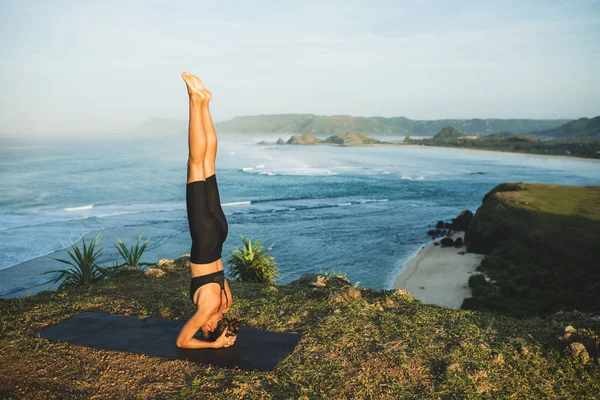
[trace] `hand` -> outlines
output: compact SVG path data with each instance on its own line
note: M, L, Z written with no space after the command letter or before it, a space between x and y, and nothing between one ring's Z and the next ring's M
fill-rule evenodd
M218 339L214 342L214 346L215 348L219 348L228 347L234 344L236 339L236 336L232 336L228 337L226 336L228 329L229 328L226 328Z

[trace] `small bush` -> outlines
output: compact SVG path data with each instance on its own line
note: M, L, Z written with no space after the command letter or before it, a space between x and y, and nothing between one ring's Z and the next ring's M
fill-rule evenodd
M263 243L259 240L252 241L252 239L241 236L243 246L242 249L237 249L230 252L230 258L225 262L229 267L229 271L228 275L233 279L244 282L263 283L271 284L275 283L274 277L279 275L274 258L268 254L273 245L263 249Z
M105 268L98 266L96 262L102 252L102 248L95 249L101 236L97 235L87 246L84 238L82 238L82 249L71 241L72 252L62 243L63 247L72 260L64 260L51 257L55 260L68 265L72 265L72 268L48 271L42 274L61 273L52 283L56 283L61 280L63 280L58 289L60 290L66 286L77 286L88 285L103 278L108 272Z
M136 244L129 249L127 247L121 239L117 236L117 243L113 245L117 248L117 249L125 261L125 265L129 265L138 268L142 265L146 265L149 263L140 263L139 261L145 249L149 242L150 237L140 246L142 235L140 235L137 240Z

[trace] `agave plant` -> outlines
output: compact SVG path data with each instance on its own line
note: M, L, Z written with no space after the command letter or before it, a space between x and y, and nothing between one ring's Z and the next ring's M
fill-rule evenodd
M243 246L241 249L237 249L230 252L230 258L225 262L229 267L229 271L228 275L235 280L246 282L263 283L274 283L274 277L279 275L274 258L268 254L274 244L267 248L263 248L263 243L259 239L252 242L252 238L247 238L240 236Z
M65 260L52 257L55 260L71 266L71 268L44 272L43 274L61 273L52 283L56 283L61 280L62 281L58 288L60 290L66 286L75 286L88 285L102 278L107 273L106 269L97 265L96 261L102 252L102 248L95 249L101 236L99 234L87 245L84 238L82 236L82 249L70 239L72 252L65 245L61 243L66 252L70 256L71 260Z
M149 263L140 263L140 259L145 249L149 242L150 238L149 236L146 241L140 245L142 238L140 234L135 245L128 249L122 240L117 236L117 244L114 244L117 249L123 258L126 264L137 268L142 265L146 265Z

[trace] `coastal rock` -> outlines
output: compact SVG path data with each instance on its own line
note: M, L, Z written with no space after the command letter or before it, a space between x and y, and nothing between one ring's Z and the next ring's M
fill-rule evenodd
M442 239L441 242L442 247L449 247L454 245L454 241L452 238L446 237Z
M453 221L450 228L456 231L466 231L473 218L474 214L469 210L463 210L457 217L453 219Z
M180 270L181 271L186 270L190 268L190 254L183 254L182 256L175 260L174 261L176 268L176 270Z
M454 246L456 247L460 247L464 245L463 239L460 237L458 237L454 242Z
M590 358L588 353L585 347L582 343L576 342L570 344L568 348L569 354L572 358L577 359L583 363L584 365L588 362Z
M315 136L310 134L304 134L302 135L293 135L287 142L287 144L300 145L310 145L323 142L321 140Z
M276 144L281 145L285 144L285 141L281 138L279 138L276 143Z
M359 133L347 132L343 136L339 136L335 135L330 137L324 141L324 143L337 144L345 146L351 146L367 144L375 144L382 143L378 140L370 138L365 135Z
M176 262L174 260L166 259L162 259L158 261L157 266L159 268L165 271L175 271L177 268Z
M269 143L265 140L263 140L257 143L259 145L266 145Z
M144 272L144 276L159 278L164 276L165 274L166 276L166 272L161 269L157 268L150 268Z
M119 272L124 272L137 271L138 269L136 267L128 265L124 265L119 268Z
M445 222L440 220L441 221L438 221L436 225L436 229L441 229L445 228Z

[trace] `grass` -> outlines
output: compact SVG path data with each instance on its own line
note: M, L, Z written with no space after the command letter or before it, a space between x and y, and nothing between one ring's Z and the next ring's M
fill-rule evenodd
M188 298L189 272L184 268L174 268L160 279L147 277L140 271L123 272L92 286L70 288L61 292L43 292L31 297L0 301L0 397L36 399L69 398L158 398L181 399L206 397L228 399L309 399L320 398L353 399L374 398L379 399L584 398L594 398L600 391L600 365L590 362L584 365L566 357L557 337L557 327L542 318L516 319L487 312L449 309L420 303L407 294L363 288L361 298L347 302L335 302L331 289L296 285L287 286L229 282L234 299L230 315L241 316L251 326L268 330L302 332L303 336L293 353L272 372L241 371L125 353L99 350L46 340L35 336L36 330L85 311L99 311L144 317L187 319L195 312ZM587 327L598 332L600 327Z

